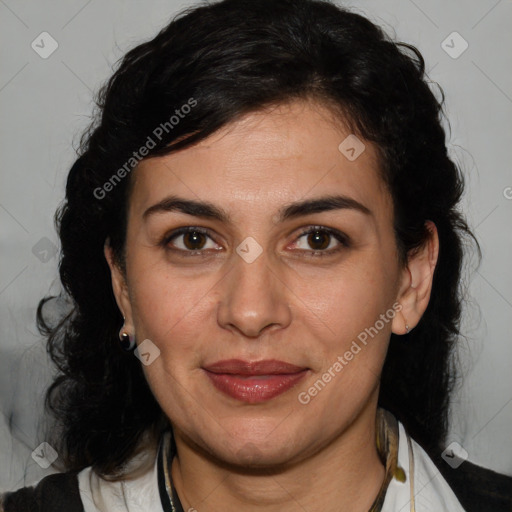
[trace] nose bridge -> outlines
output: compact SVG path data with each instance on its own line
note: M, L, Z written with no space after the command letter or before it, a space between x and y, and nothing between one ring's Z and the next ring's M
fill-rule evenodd
M288 324L290 320L290 313L286 298L286 289L281 280L276 277L277 271L271 268L269 260L263 250L254 259L247 257L255 248L249 240L248 245L240 244L237 253L233 255L233 267L223 282L223 287L218 312L218 321L224 328L237 329L247 336L257 336L262 330L271 325L276 324L282 327Z

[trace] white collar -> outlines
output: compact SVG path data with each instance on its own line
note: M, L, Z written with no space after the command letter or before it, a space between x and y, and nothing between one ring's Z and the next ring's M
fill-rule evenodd
M394 478L390 481L381 512L464 512L464 509L440 472L422 447L406 434L405 427L398 421L399 431L398 464L404 471L407 479L403 483Z
M78 473L78 479L80 494L85 512L163 512L158 485L158 457L156 456L152 468L136 479L113 482L102 479L89 467Z

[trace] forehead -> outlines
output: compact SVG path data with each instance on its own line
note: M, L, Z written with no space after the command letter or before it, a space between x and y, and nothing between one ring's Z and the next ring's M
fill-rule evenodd
M310 197L338 194L346 195L370 207L378 215L390 216L390 197L380 176L377 150L373 145L354 136L346 126L341 123L327 107L313 101L296 101L269 109L248 114L224 127L196 145L162 157L143 160L132 173L133 184L130 211L138 216L149 207L171 194L194 200L203 200L220 205L234 216L273 215L286 203Z

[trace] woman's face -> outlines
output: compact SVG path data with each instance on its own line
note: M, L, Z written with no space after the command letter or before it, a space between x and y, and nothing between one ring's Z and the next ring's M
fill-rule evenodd
M296 102L272 110L247 115L195 146L170 155L144 160L133 173L134 185L128 214L126 283L116 270L113 274L117 300L126 318L126 327L135 333L147 378L154 395L180 435L221 460L239 464L275 464L299 460L320 449L358 422L374 418L381 369L392 330L404 333L404 319L399 300L410 283L410 272L399 266L393 228L392 200L379 176L376 150L369 142L346 139L350 134L334 123L329 111L316 102ZM196 233L182 234L183 228L196 228ZM249 365L261 361L274 361L265 365ZM313 227L318 233L303 234Z

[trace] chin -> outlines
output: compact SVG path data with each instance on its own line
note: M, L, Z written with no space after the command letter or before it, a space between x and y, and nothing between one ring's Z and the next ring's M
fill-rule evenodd
M256 445L252 443L248 443L239 449L234 458L234 463L240 466L256 469L264 469L269 467L273 467L284 464L288 461L288 454L281 453L282 448L278 448L273 450L267 451L268 450L263 451Z
M297 446L303 440L304 430L285 423L288 421L281 418L277 421L251 421L247 425L239 420L228 427L220 428L213 436L208 439L203 438L208 446L208 451L217 458L235 466L242 466L254 468L267 468L285 464L297 456L295 452Z
M278 466L286 465L294 456L290 446L281 444L269 443L263 445L251 442L247 442L241 445L231 446L228 453L221 457L226 463L242 468L263 469L275 468Z

